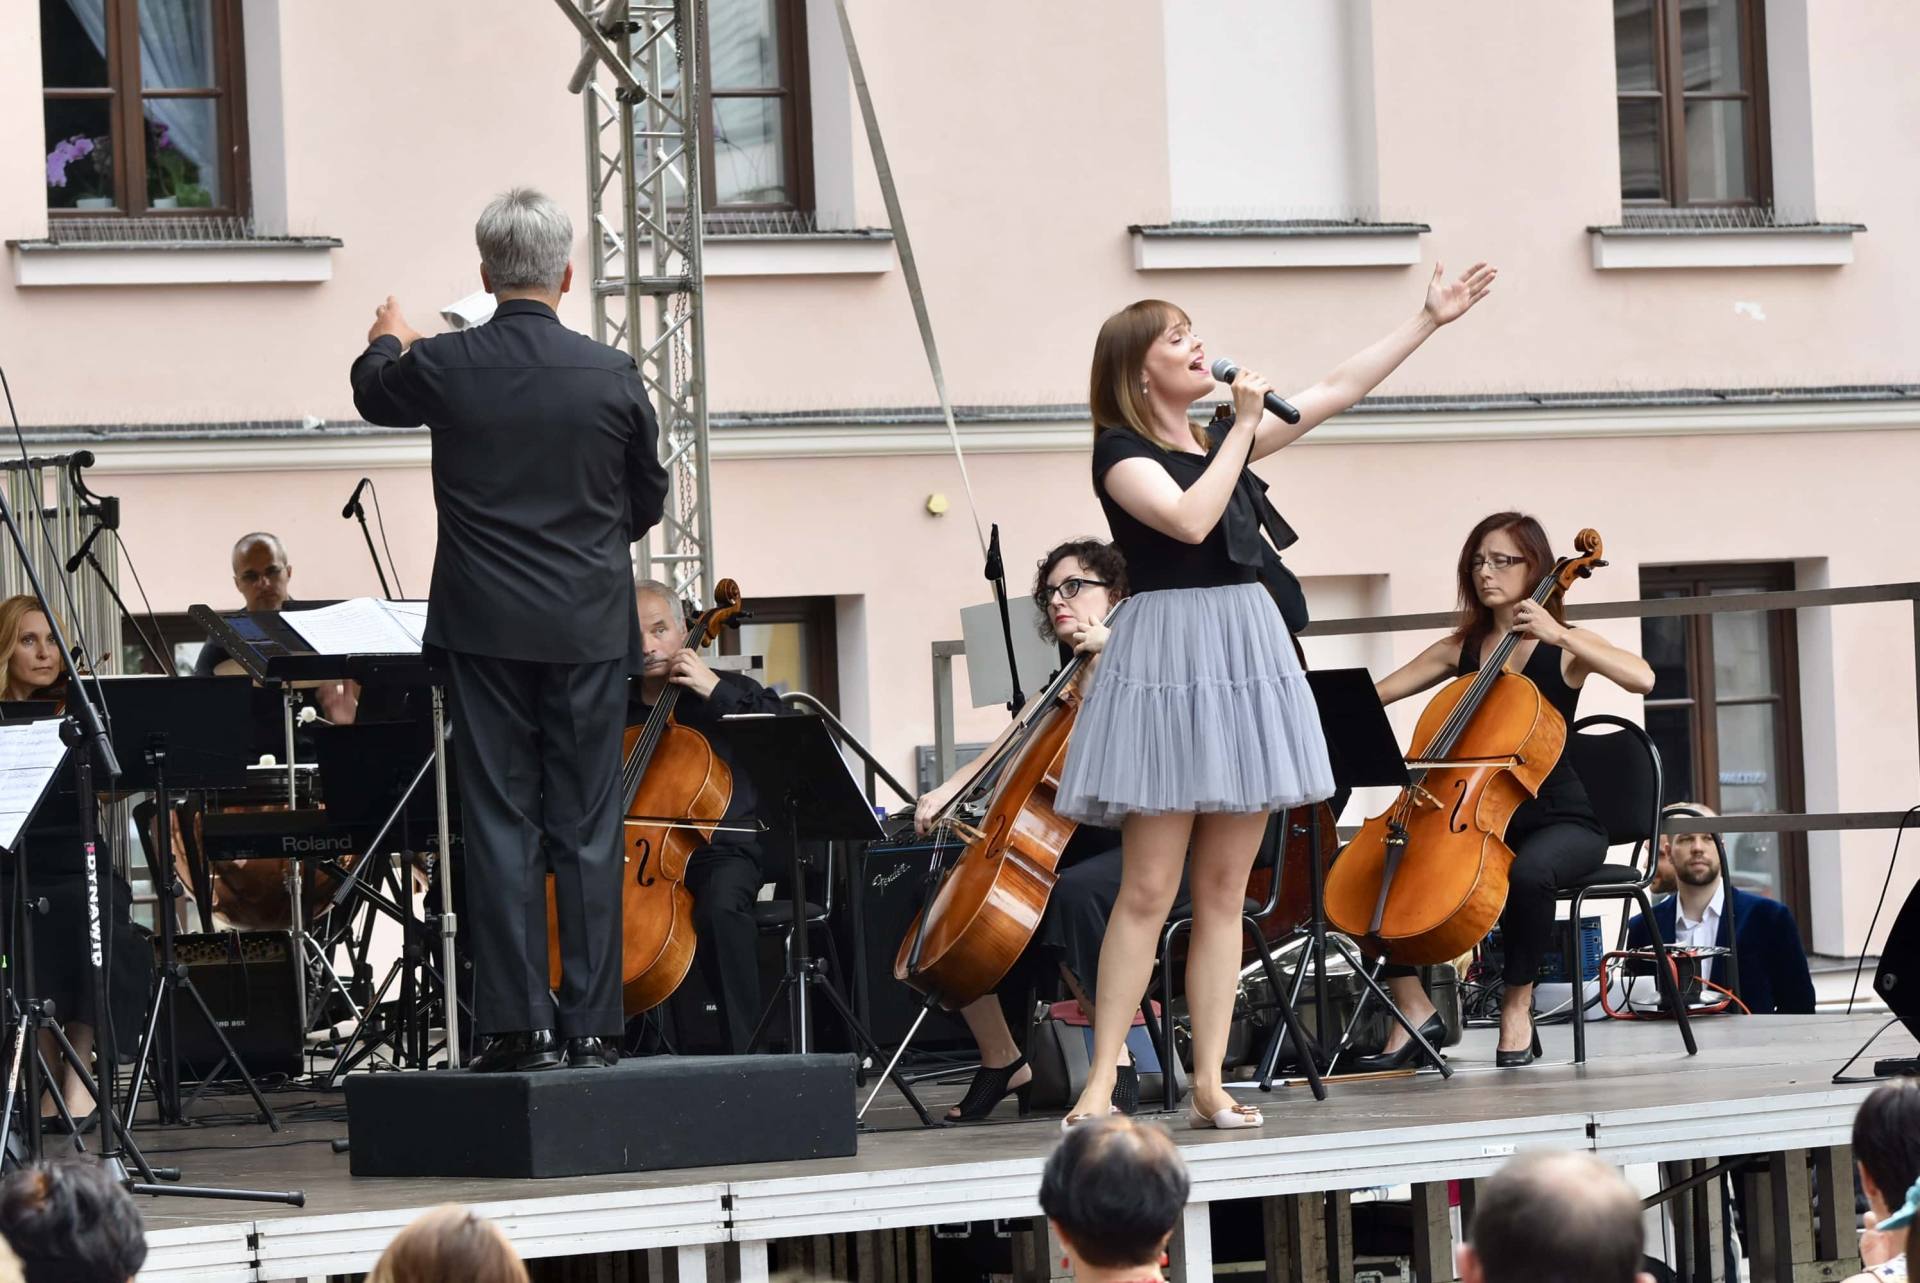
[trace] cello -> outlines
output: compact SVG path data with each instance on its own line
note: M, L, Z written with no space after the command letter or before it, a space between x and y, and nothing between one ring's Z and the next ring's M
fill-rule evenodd
M1476 673L1456 677L1436 693L1421 713L1411 742L1410 781L1386 810L1370 819L1334 863L1325 884L1326 916L1337 929L1399 964L1426 965L1452 960L1474 947L1493 926L1506 902L1512 853L1504 838L1509 819L1521 804L1535 795L1564 750L1568 730L1564 719L1528 678L1504 670L1521 637L1509 632ZM1577 556L1560 558L1535 588L1530 599L1543 606L1604 564L1600 534L1587 528L1576 537Z
M672 719L682 688L669 682L644 724L625 729L622 750L623 841L622 898L622 1005L628 1018L651 1009L675 992L692 965L696 946L692 893L683 885L689 858L709 841L723 818L733 791L732 771L704 735ZM721 580L715 588L715 604L703 613L689 631L687 645L694 650L705 648L742 609L740 590L732 579ZM557 989L561 979L557 902L549 875L547 909L550 983Z

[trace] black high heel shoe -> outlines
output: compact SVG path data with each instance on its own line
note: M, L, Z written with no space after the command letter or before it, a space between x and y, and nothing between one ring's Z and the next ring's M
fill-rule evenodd
M1116 1067L1116 1079L1111 1098L1112 1106L1123 1114L1131 1115L1137 1112L1140 1098L1140 1087L1137 1066L1130 1056L1128 1063Z
M1530 1031L1531 1036L1530 1047L1514 1051L1496 1050L1496 1066L1502 1068L1514 1068L1523 1067L1544 1056L1536 1027Z
M1024 1117L1029 1111L1031 1081L1017 1088L1009 1088L1011 1078L1029 1062L1023 1056L1005 1067L992 1069L982 1066L975 1073L964 1096L946 1117L947 1122L969 1122L984 1119L1011 1093L1017 1097L1019 1114Z
M1369 1073L1398 1070L1420 1064L1422 1054L1417 1043L1410 1038L1396 1050L1358 1058L1351 1063L1352 1072ZM1446 1031L1445 1022L1436 1011L1419 1028L1420 1036L1438 1052Z

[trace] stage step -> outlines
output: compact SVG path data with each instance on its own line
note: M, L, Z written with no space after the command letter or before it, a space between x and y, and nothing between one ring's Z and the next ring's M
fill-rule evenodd
M855 1059L849 1055L761 1055L701 1057L658 1056L625 1060L615 1067L514 1074L435 1070L351 1075L345 1081L352 1171L354 1176L475 1177L554 1177L855 1155Z

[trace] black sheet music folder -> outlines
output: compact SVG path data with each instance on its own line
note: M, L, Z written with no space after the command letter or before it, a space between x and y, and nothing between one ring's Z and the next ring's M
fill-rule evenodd
M318 654L280 612L217 611L207 605L193 605L188 612L256 681L281 682L356 680L364 685L424 685L440 683L442 676L421 653ZM295 603L295 609L310 609L338 604L334 601L302 601Z

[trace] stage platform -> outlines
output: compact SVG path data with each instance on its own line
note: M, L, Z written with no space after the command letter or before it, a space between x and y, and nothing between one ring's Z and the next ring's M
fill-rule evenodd
M528 1259L669 1248L681 1283L718 1276L708 1245L734 1243L741 1278L765 1278L770 1241L1035 1216L1039 1170L1058 1134L1058 1117L1017 1120L1011 1098L993 1123L924 1131L889 1089L855 1158L545 1181L356 1179L327 1142L346 1133L336 1097L278 1097L290 1120L279 1135L258 1124L142 1129L136 1133L154 1162L180 1164L190 1184L304 1190L306 1207L180 1199L142 1200L152 1249L145 1280L273 1280L365 1272L394 1233L423 1210L447 1202L471 1203L497 1219ZM1210 1277L1209 1202L1482 1177L1516 1151L1544 1147L1592 1150L1614 1164L1650 1163L1845 1146L1854 1112L1871 1085L1832 1085L1834 1070L1885 1020L1884 1016L1716 1017L1696 1024L1701 1054L1688 1058L1671 1023L1590 1025L1588 1064L1572 1066L1569 1028L1543 1029L1547 1060L1519 1071L1492 1067L1493 1031L1476 1029L1451 1055L1456 1074L1333 1082L1327 1102L1316 1103L1303 1087L1275 1090L1259 1130L1226 1134L1189 1130L1180 1115L1159 1116L1186 1154L1195 1185L1176 1263L1189 1280ZM1874 1056L1914 1055L1914 1041L1895 1026L1855 1070L1865 1075ZM925 1093L944 1108L958 1086Z

